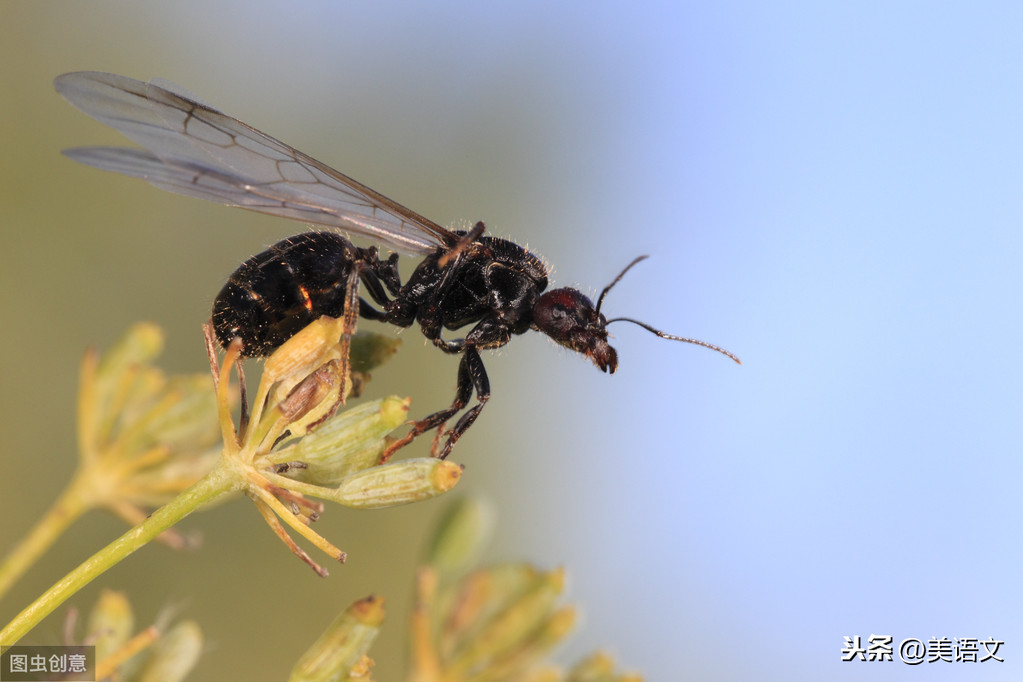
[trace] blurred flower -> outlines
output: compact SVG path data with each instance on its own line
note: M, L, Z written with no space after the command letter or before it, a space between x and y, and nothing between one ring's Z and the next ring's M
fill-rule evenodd
M573 627L576 616L575 608L558 604L563 589L564 575L562 570L540 571L529 565L509 563L475 571L453 585L439 588L439 576L430 566L420 569L417 587L417 603L413 623L413 656L415 669L412 678L416 682L450 682L466 680L518 680L542 662L553 647L564 639Z
M120 342L100 357L95 350L87 352L82 364L78 408L78 437L80 464L75 483L75 493L87 507L106 507L132 525L139 523L154 509L164 504L204 476L218 461L216 410L207 375L199 374L169 377L151 364L163 348L163 334L155 325L143 323L133 326ZM180 547L181 541L178 536L165 534L164 539Z
M164 504L204 476L219 460L218 429L214 396L209 389L209 377L204 374L169 376L152 364L163 348L163 333L154 324L136 324L106 353L89 350L82 361L77 409L79 465L71 482L49 511L0 564L0 594L4 593L74 520L92 508L106 508L133 526L145 520L152 510ZM186 546L186 538L171 529L160 536L160 540L174 547Z
M383 599L371 596L354 603L346 610L342 612L300 659L292 671L289 682L331 682L343 680L360 680L371 682L372 660L365 654L379 632L384 616Z
M417 597L411 622L411 682L642 682L640 675L617 672L613 660L604 653L593 654L566 671L546 662L549 652L566 638L576 620L575 608L559 604L564 582L563 570L542 571L524 563L508 563L465 573L490 533L490 511L476 500L462 499L450 505L429 545L427 563L418 573ZM301 658L292 671L289 682L317 682L370 679L373 662L366 653L379 632L384 615L382 599L370 595L342 612Z
M151 625L136 633L134 615L130 602L123 592L103 589L87 619L85 635L79 640L84 644L96 646L96 680L117 680L121 682L177 682L186 678L197 662L203 646L203 636L199 625L192 620ZM70 645L74 639L74 611L70 615L65 638Z
M566 638L575 625L576 609L559 603L564 584L564 570L542 571L524 563L507 563L463 573L480 548L489 527L486 511L473 501L460 501L448 512L430 546L427 565L420 569L417 582L417 598L412 621L412 682L591 682L640 682L641 677L615 672L613 661L603 654L593 655L566 672L544 662L552 649Z
M462 497L449 504L440 519L427 548L427 563L441 576L448 581L452 581L473 566L491 534L494 520L493 510L479 499L471 497Z

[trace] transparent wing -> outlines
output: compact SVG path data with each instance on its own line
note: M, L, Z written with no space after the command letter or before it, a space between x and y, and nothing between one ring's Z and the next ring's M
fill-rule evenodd
M112 74L93 72L76 72L59 76L55 81L56 90L79 110L120 132L149 151L122 147L83 147L64 151L71 158L94 167L144 179L161 189L309 223L330 226L370 238L404 252L421 254L458 242L455 234L303 153L195 99L162 86Z

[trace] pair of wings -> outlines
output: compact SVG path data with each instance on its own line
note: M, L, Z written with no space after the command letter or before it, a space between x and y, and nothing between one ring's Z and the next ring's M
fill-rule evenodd
M408 254L425 254L457 243L458 236L360 183L281 142L191 97L158 84L100 72L72 72L55 78L55 89L80 111L117 130L146 149L123 147L83 147L63 151L68 157L94 167L144 179L164 190L308 223L333 227L366 237Z

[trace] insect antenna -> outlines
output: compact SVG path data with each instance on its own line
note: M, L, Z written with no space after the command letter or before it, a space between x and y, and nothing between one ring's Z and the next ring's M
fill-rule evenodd
M716 351L728 357L738 364L742 364L740 359L730 352L718 346L700 340L672 335L666 333L638 320L624 317L619 317L607 321L606 324L619 321L630 322L639 326L662 338L694 344ZM596 307L596 312L599 314L602 303L609 290L616 285L631 268L649 256L641 255L629 263L601 292Z
M596 312L599 313L601 308L602 303L605 297L611 288L615 286L632 267L649 257L646 255L641 255L628 264L614 279L614 280L603 289L598 299L596 307Z
M737 356L723 348L700 340L672 335L666 333L640 321L631 318L619 317L607 321L607 325L618 321L623 321L630 322L639 326L662 338L670 340L685 342L701 346L718 352L726 356L741 365L741 361Z

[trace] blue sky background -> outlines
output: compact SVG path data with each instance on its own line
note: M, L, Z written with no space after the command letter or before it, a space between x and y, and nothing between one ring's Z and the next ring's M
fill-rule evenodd
M613 327L621 366L612 378L530 334L485 359L496 395L453 457L467 466L463 487L492 500L499 521L489 557L566 566L585 617L563 660L603 646L651 680L963 680L1018 680L1021 674L1020 454L1023 222L1023 7L1015 3L641 3L627 8L594 3L263 3L6 3L0 6L3 158L0 162L0 223L6 246L0 296L9 326L0 344L6 447L0 449L0 508L5 518L37 516L71 473L75 363L86 344L108 344L132 321L150 318L168 328L168 365L198 372L204 363L197 330L226 274L242 259L301 227L158 192L142 184L77 167L58 156L61 147L117 141L53 94L52 76L76 69L110 70L139 78L164 77L442 223L485 219L491 232L527 243L555 266L555 282L597 292L635 255L650 254L607 298L606 310L727 347L744 359L742 368L707 350L662 341L631 325ZM200 556L180 558L153 547L107 576L115 586L156 575L134 589L142 611L180 598L214 643L200 679L242 672L276 679L340 606L372 590L392 595L393 634L381 642L380 680L398 677L407 585L428 521L420 507L366 516L333 509L321 530L359 558L326 581L313 581L265 532L253 511L237 503L190 521L208 537ZM1005 663L840 663L845 635L1003 639ZM377 377L374 391L409 393L422 414L450 401L456 364L422 344L415 330L404 333L405 351ZM4 619L120 528L91 516L1 607ZM260 591L280 626L238 621L237 605L274 579L289 581L299 597ZM0 531L5 546L22 534L20 524L5 520ZM252 645L273 640L275 657Z

